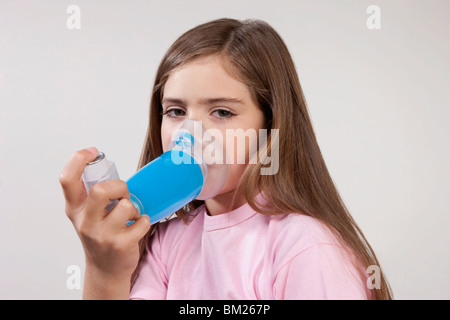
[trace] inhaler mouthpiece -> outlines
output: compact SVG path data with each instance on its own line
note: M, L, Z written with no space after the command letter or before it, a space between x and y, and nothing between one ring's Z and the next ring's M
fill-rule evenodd
M199 165L202 171L203 179L203 184L200 194L194 199L205 200L212 198L218 194L225 184L228 173L228 167L226 164L223 143L218 137L213 137L204 127L201 121L191 119L187 119L183 123L181 127L174 133L168 146L168 150L172 151L172 160L175 164L188 163L194 165ZM215 154L212 158L211 152Z

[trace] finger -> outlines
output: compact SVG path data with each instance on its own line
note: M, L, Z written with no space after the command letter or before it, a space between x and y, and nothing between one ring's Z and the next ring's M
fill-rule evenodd
M112 201L117 199L120 202L121 199L130 199L130 196L127 185L124 181L120 180L113 180L95 184L90 190L89 194L86 200L86 211L90 218L96 220L100 220L104 218L108 213L105 208ZM117 206L110 212L115 210Z
M98 152L96 148L90 148L81 150L74 153L66 164L59 178L59 181L63 190L64 196L66 200L66 207L72 208L76 208L80 206L84 200L85 196L85 190L82 181L82 174L87 164L95 159Z
M149 216L145 214L140 215L135 221L135 222L128 227L125 232L125 235L132 243L137 242L142 239L149 230L150 230L151 224Z
M132 203L129 199L121 199L114 208L108 215L105 219L111 224L113 229L122 229L127 227L127 222L140 218L140 213L136 207Z

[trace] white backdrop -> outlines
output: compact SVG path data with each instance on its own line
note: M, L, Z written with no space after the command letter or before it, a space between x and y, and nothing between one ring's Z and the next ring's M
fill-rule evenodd
M79 299L82 291L75 286L76 270L84 271L84 257L78 237L64 212L64 201L58 178L67 160L74 151L95 145L114 161L122 178L127 179L136 169L146 130L149 98L156 69L165 51L180 34L203 22L222 17L263 19L272 25L285 40L294 58L320 145L331 174L344 200L376 252L398 299L450 299L449 219L450 171L449 165L450 117L450 46L449 1L376 1L356 0L286 1L191 1L89 1L85 0L57 1L2 1L0 5L0 299ZM375 17L365 11L373 3L380 8L380 29L370 29L366 22ZM65 11L72 3L80 8L80 29L69 29L72 14Z

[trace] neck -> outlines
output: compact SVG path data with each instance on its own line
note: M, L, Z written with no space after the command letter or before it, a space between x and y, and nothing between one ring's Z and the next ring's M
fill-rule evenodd
M238 194L234 200L233 198L235 189L224 193L222 193L211 199L205 200L205 204L207 211L208 215L212 216L221 214L226 213L232 211L246 203L246 200L243 194Z

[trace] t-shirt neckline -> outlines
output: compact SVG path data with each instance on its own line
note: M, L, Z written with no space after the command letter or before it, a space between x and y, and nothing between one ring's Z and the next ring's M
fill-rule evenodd
M257 214L250 206L246 201L246 203L235 209L229 212L217 215L211 216L207 214L206 206L205 204L203 210L204 220L204 231L211 231L228 228L232 227L245 221Z

